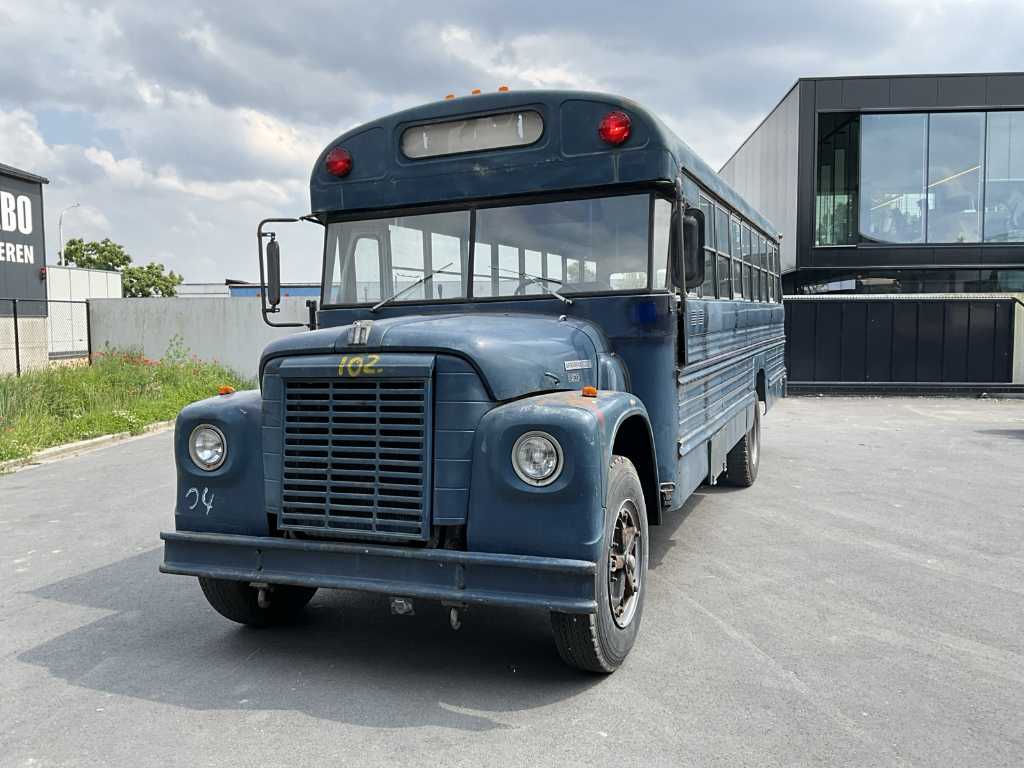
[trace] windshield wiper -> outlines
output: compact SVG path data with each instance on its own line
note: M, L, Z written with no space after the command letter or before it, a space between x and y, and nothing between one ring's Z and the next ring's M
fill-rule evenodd
M371 307L370 311L375 312L380 308L418 286L423 284L430 279L436 274L440 273L452 266L454 262L449 263L437 269L433 270L404 288L383 299Z
M562 281L504 268L497 267L497 271L514 275L521 279L527 281L519 288L525 288L526 285L537 284L541 286L544 291L560 300L568 305L572 305L573 301L546 284L551 283L561 286Z

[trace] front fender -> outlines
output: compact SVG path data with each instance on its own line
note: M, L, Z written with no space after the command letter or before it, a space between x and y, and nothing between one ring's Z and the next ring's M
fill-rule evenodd
M177 530L266 536L269 532L265 512L261 431L262 405L258 389L204 399L185 407L176 419L174 445L177 473L177 491L175 509L175 524ZM213 424L224 433L227 444L227 453L224 463L214 471L204 471L193 463L189 455L188 440L194 428L203 423Z
M609 467L617 426L634 413L647 419L646 409L637 397L626 392L601 391L596 398L584 397L578 392L559 392L543 394L508 403L490 410L481 420L476 433L466 541L469 550L578 559L597 561L604 524L604 505ZM520 435L533 429L550 433L561 444L565 462L558 479L546 487L532 487L517 477L510 462L513 445Z

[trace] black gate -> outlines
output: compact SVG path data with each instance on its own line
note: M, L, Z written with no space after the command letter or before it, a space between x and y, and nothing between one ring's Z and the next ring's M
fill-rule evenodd
M786 296L786 358L790 389L830 390L1011 391L1024 388L1020 346L1024 344L1024 302L1012 296L956 295L860 295Z

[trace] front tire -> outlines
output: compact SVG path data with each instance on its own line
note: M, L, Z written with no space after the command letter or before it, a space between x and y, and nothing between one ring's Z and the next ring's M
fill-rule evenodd
M725 482L731 485L741 487L749 487L753 485L757 478L759 466L761 443L761 401L755 401L754 422L750 429L727 455L726 470L724 477Z
M258 590L247 583L213 578L199 577L199 582L203 592L210 605L223 616L233 621L250 626L263 627L283 624L294 620L316 593L316 588L301 587L284 585L273 585L269 597L269 605L261 608L258 602Z
M551 622L557 648L562 659L569 665L582 670L607 674L615 671L623 662L634 644L640 625L646 588L648 557L648 527L646 507L639 477L633 464L626 457L614 456L609 469L605 527L596 577L597 612L593 614L551 613Z

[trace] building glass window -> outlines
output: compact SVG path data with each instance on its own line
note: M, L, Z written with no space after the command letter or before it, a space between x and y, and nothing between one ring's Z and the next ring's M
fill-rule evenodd
M730 230L731 254L735 257L741 257L742 253L741 226L739 221L732 217L729 222Z
M732 296L737 299L743 297L742 263L737 257L732 262L732 284L733 292Z
M859 150L859 115L848 113L821 113L818 119L818 156L816 210L816 244L820 246L849 244L855 242L856 234L858 154Z
M934 244L1024 242L1024 111L975 111L889 114L819 114L816 179L816 246L858 243Z
M927 132L928 116L924 114L896 114L874 115L866 114L861 117L860 199L859 223L861 235L869 241L892 243L921 243L925 242Z
M1024 242L1024 111L1009 112L989 112L987 118L987 146L985 170L985 195L984 238L986 242Z
M932 114L929 119L927 241L931 243L968 243L979 242L981 238L982 170L984 156L985 114L978 112Z

